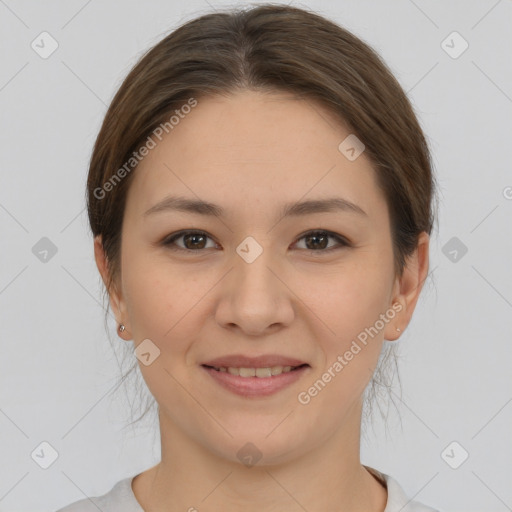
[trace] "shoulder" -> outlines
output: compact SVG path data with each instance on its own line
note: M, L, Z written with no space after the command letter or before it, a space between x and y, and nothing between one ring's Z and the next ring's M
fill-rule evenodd
M425 505L417 501L412 500L408 498L400 484L392 477L375 469L368 466L365 466L367 470L374 474L387 488L388 496L386 507L384 512L442 512L438 510Z
M57 512L98 512L99 509L103 512L144 512L135 499L132 490L131 484L133 477L129 477L119 481L113 486L111 490L101 496L97 496L85 498L70 504L56 511Z

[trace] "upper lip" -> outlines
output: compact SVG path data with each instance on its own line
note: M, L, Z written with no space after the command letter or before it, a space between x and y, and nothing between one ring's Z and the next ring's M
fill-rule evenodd
M202 363L202 364L215 367L254 368L262 368L278 366L299 366L307 363L298 359L274 354L251 357L238 354L233 355L223 356Z

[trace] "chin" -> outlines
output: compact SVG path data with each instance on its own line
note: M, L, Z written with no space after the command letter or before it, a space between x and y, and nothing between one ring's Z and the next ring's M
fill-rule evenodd
M268 430L258 430L253 424L252 427L244 430L227 430L234 436L227 441L225 436L222 442L213 442L210 446L217 455L233 462L242 464L247 467L260 466L273 466L289 462L299 455L299 451L306 451L306 441L290 437L289 431L284 430L278 433L278 427L273 433L272 429ZM280 423L277 421L273 428ZM305 433L305 439L309 437ZM268 436L268 432L272 432Z

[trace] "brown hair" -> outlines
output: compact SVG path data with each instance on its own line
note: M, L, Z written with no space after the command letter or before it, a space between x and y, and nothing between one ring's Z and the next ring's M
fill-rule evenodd
M87 184L89 219L93 235L101 235L111 277L107 290L114 286L120 272L121 231L127 193L136 164L114 183L112 179L155 128L169 119L170 114L191 100L214 95L226 95L240 89L287 92L325 107L364 143L366 156L372 161L379 185L388 203L396 274L401 276L407 257L416 250L418 236L423 230L431 235L434 219L433 204L435 185L430 154L424 135L408 99L398 82L375 51L347 30L313 12L291 6L266 4L249 9L237 9L203 15L180 26L144 54L125 79L108 109L92 153ZM377 371L371 384L377 381Z

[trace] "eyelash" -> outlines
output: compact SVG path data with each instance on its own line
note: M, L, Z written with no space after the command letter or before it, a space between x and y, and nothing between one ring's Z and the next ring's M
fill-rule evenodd
M329 253L335 250L345 247L350 247L351 245L347 239L335 233L325 230L313 230L305 233L298 238L295 243L309 236L320 235L325 235L336 240L339 244L329 248L316 250L312 249L301 249L310 253ZM196 250L183 248L174 244L176 240L188 234L194 234L204 236L213 240L206 232L193 230L184 230L171 235L163 240L162 245L173 251L182 251L190 253L195 252L201 252L207 249L198 249Z

